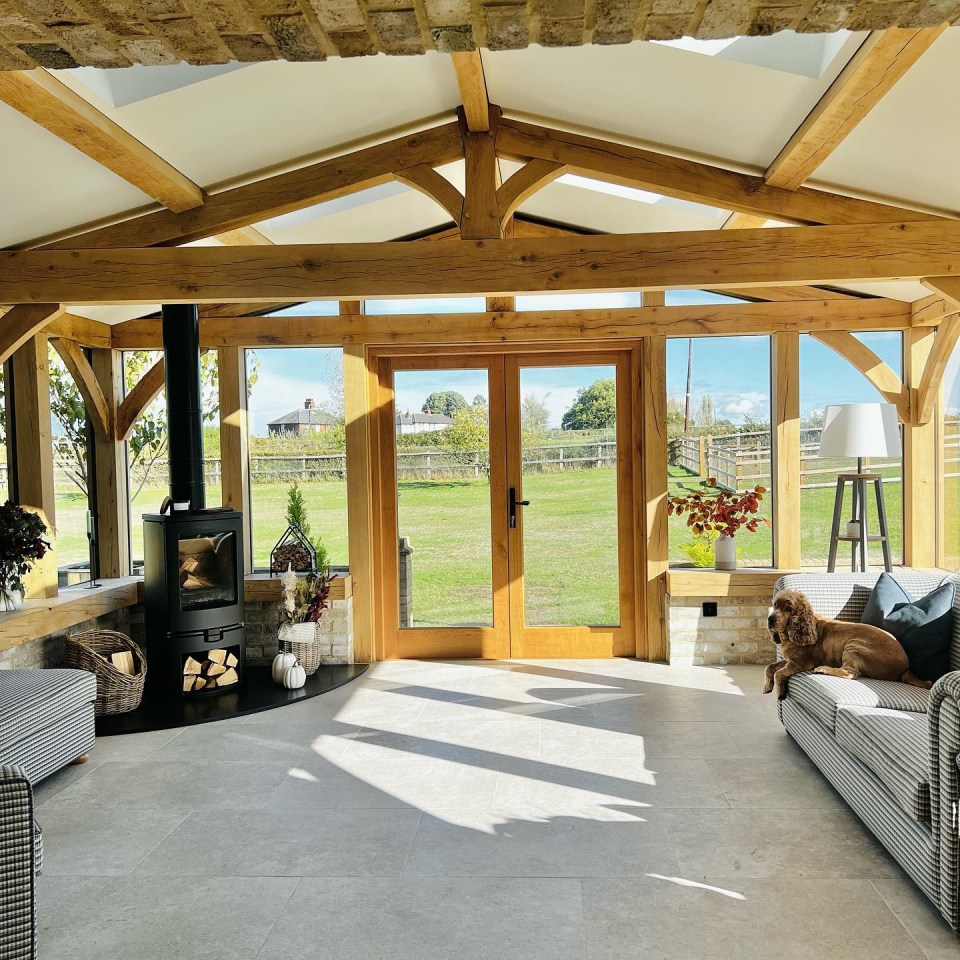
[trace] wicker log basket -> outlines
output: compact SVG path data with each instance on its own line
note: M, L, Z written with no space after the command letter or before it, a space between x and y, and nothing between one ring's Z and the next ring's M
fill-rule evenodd
M66 636L65 641L65 667L84 670L94 674L97 682L97 694L95 704L95 715L100 716L129 712L137 708L141 702L147 669L145 657L139 646L123 633L106 630L93 630ZM133 655L134 671L132 675L122 672L110 661L110 654L128 651Z
M321 662L321 644L317 642L317 633L318 623L314 622L290 624L281 627L279 634L279 648L281 652L292 653L297 659L304 670L307 676L312 676L317 670Z

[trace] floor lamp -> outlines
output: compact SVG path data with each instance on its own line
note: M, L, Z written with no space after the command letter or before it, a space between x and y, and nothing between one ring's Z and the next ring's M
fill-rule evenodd
M838 474L827 570L834 573L839 542L851 543L851 570L867 571L869 565L868 542L881 542L885 569L890 573L892 569L887 519L880 473L864 473L864 458L900 457L902 449L897 410L893 404L871 403L827 405L818 456L834 458L857 458L857 473ZM878 526L878 534L869 534L867 519L867 487L872 484L875 492ZM841 532L840 527L845 487L851 484L852 500L851 518Z

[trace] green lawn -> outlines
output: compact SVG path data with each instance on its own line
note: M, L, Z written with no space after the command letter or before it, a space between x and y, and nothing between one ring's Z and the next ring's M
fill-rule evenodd
M617 588L615 470L603 468L579 471L532 474L525 479L525 496L533 502L525 514L527 622L534 624L567 623L609 623L617 620ZM486 480L413 481L400 484L400 531L414 546L414 619L421 624L490 623L491 613L490 586L489 500ZM335 565L347 563L346 483L332 481L303 484L312 530L323 537ZM270 549L285 529L286 484L254 485L252 492L256 565L266 567ZM802 491L803 557L807 565L824 565L833 503L832 487ZM87 557L85 503L76 495L60 495L57 502L60 564L82 561ZM133 556L142 558L142 513L156 511L165 491L160 487L142 490L132 508ZM769 564L772 550L769 529L737 537L741 564ZM948 543L960 544L960 479L951 479L946 492ZM890 518L895 562L901 556L900 484L886 484L885 491ZM683 519L670 518L671 560L688 562L679 545L690 537ZM698 479L671 467L670 493L693 489ZM219 503L220 489L209 487L208 503Z

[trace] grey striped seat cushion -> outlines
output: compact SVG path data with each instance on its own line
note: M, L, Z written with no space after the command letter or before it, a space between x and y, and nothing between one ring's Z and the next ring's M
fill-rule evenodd
M788 682L788 695L804 706L807 711L831 731L836 729L837 709L842 706L878 707L926 714L929 698L929 691L899 682L870 680L853 680L824 675L806 673L792 676Z
M867 707L841 706L837 713L836 731L837 741L862 762L883 782L903 810L920 823L929 823L931 818L930 790L929 727L927 714Z
M0 743L11 744L27 739L61 718L93 702L96 697L96 680L93 674L78 670L57 669L0 670Z

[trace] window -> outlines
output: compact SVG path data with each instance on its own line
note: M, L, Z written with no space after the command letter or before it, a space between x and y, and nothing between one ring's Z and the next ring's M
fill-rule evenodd
M765 336L676 338L667 341L668 449L669 495L680 496L705 489L707 478L715 478L721 487L742 491L758 485L771 489L771 421L770 338ZM688 529L685 516L669 518L670 562L677 565L713 566L712 538L694 536ZM736 539L739 564L746 566L770 566L772 562L772 529L765 523L755 533L742 530ZM769 491L757 516L770 519L772 505Z
M0 365L0 502L6 502L10 497L10 480L9 471L11 466L10 453L8 446L8 438L9 434L7 416L7 384L5 375L6 365Z
M943 412L941 453L942 461L942 516L940 526L943 538L940 553L940 564L947 569L960 572L960 345L954 349L944 377L942 393Z
M273 348L257 350L255 366L248 355L248 390L251 521L254 569L268 569L271 550L286 528L287 501L294 484L302 494L311 540L323 542L332 566L346 566L348 561L346 488L346 463L343 412L343 352L341 348Z
M856 472L857 459L822 459L817 456L826 405L859 402L886 402L868 381L843 358L807 334L800 337L800 375L801 459L800 498L802 563L806 566L823 566L827 563L837 475ZM865 460L865 469L882 474L893 562L900 563L903 557L902 538L903 499L902 459ZM902 371L902 335L898 332L855 333L856 338L867 345L900 376ZM867 506L869 533L877 533L875 501L872 492L868 490ZM871 543L869 549L869 559L872 564L883 563L880 543ZM849 566L849 554L841 545L837 561L838 570ZM849 520L851 507L849 485L842 520Z
M482 312L486 311L486 300L481 297L461 297L439 298L401 299L372 299L364 301L364 313L369 315L461 313Z
M49 346L49 372L52 440L53 444L56 544L60 586L66 586L90 580L90 544L87 531L92 522L90 501L91 483L90 464L91 430L82 398L72 376L55 350Z
M641 306L641 294L637 292L626 292L624 293L544 294L518 296L515 300L516 310L521 311L585 309L608 309Z
M266 316L280 317L285 316L336 316L339 312L339 301L314 301L298 304L267 313Z
M167 426L165 393L162 389L136 420L127 442L127 458L131 552L134 572L141 572L143 563L143 514L158 512L163 500L169 493L169 466L167 456ZM203 403L203 441L205 464L206 502L209 507L222 504L220 481L220 436L218 414L217 354L212 349L201 356L201 379ZM150 350L125 351L123 358L125 392L129 393L163 355L160 351Z

